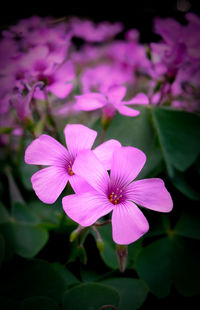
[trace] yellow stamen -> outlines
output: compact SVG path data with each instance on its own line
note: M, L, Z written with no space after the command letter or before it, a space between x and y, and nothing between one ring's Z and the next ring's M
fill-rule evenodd
M117 204L119 202L116 200L115 199L114 204Z

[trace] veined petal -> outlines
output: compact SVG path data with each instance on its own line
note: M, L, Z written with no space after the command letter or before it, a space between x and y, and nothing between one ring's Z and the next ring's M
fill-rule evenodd
M112 227L113 239L115 243L124 245L129 244L137 240L138 239L148 231L149 227L149 225L145 217L138 207L133 203L131 202L125 202L125 203L117 205L114 207L112 215Z
M121 102L121 101L124 97L126 93L126 87L124 86L114 86L110 87L106 94L109 100L109 102L115 104Z
M111 166L111 161L114 153L117 149L117 148L121 147L121 145L119 141L112 139L110 140L109 140L96 147L93 151L94 153L101 162L105 168L105 169L110 170Z
M139 111L128 107L124 105L120 104L121 105L117 105L116 108L120 114L127 116L134 117L139 115L140 113Z
M139 173L143 167L145 163L146 159L146 155L140 150L134 147L122 147L117 150L117 152L113 154L113 157L111 167L111 182L115 184L120 187L127 186Z
M76 222L83 226L89 226L96 222L99 218L109 213L113 208L113 206L109 201L106 196L95 191L92 192L85 193L66 196L65 196L62 201L64 210L69 217Z
M97 135L97 132L83 125L79 124L69 124L65 127L64 132L67 146L70 153L71 154L75 157L79 152L85 149L91 149Z
M67 183L69 177L67 173L64 168L60 167L52 166L40 170L34 174L31 178L32 185L35 192L39 199L45 203L50 204L54 203L65 187Z
M74 171L76 175L80 176L86 180L91 186L99 192L104 193L105 193L108 187L109 182L110 182L108 174L106 170L103 166L102 164L91 150L86 150L81 152L80 152L76 158L72 167L73 172Z
M97 93L89 93L78 96L75 96L76 100L77 98L77 102L76 104L79 109L84 111L88 111L95 110L104 106L107 102L104 95Z
M124 104L138 104L136 105L143 104L141 105L149 104L149 99L146 94L142 93L138 93L137 95L128 101L123 101Z
M129 199L140 205L149 209L161 212L169 212L172 210L173 204L172 199L164 184L164 183L161 179L157 178L150 178L152 179L148 179L135 181L128 186L127 190Z
M76 194L84 193L87 192L92 191L94 190L92 186L85 181L85 179L84 179L80 176L73 174L75 175L69 176L69 181L71 186Z
M50 165L65 166L66 162L69 158L69 154L66 148L59 143L58 141L51 137L47 135L43 134L38 138L33 141L27 148L25 154L25 161L27 164Z

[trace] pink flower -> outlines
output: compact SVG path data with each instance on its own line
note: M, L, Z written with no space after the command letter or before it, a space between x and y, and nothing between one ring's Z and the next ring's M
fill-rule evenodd
M97 132L82 125L78 124L68 124L64 130L65 137L68 150L55 139L45 134L42 135L31 143L26 150L25 155L25 163L30 164L50 166L35 173L31 178L32 185L35 192L39 199L45 203L49 204L54 203L65 187L68 181L69 181L75 192L83 192L91 188L82 177L77 176L74 172L72 168L75 159L80 151L91 149L97 135ZM112 154L121 144L115 140L109 140L98 146L93 151L102 163L105 169L110 169L110 165Z
M111 166L111 172L109 176L106 170L95 155L90 151L84 151L80 153L76 159L72 168L75 173L85 179L94 189L85 193L70 195L63 198L63 207L67 215L82 226L89 226L96 222L101 217L112 211L112 226L113 240L119 244L129 244L135 241L148 231L149 227L148 223L142 212L136 205L137 204L156 211L165 212L171 211L173 203L170 195L161 179L155 178L142 180L132 181L138 175L145 163L146 157L142 151L133 147L120 147L113 155Z
M77 100L77 106L80 110L87 111L95 110L101 108L103 109L103 113L106 118L112 118L114 115L116 110L121 114L128 116L136 116L140 114L140 112L136 110L130 108L125 105L144 104L148 104L149 102L148 98L145 94L139 93L135 97L128 101L122 101L125 95L126 91L126 87L122 86L111 86L105 94L97 93L88 93L78 96L74 96Z

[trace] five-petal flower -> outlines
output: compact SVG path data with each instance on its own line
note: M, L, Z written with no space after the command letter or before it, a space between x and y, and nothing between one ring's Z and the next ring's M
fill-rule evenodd
M64 209L67 215L82 226L89 226L95 223L101 217L112 211L112 224L113 240L118 244L129 244L135 241L148 231L149 226L147 221L143 214L136 205L137 204L156 211L165 212L171 211L173 205L171 197L162 180L157 178L142 180L132 182L140 172L146 161L146 155L140 150L133 147L121 147L113 154L110 177L105 169L94 153L89 150L81 152L77 157L72 167L73 171L78 175L85 179L89 183L93 189L83 193L66 196L62 199Z
M81 177L76 175L76 174L73 170L73 164L75 159L79 153L84 150L90 150L92 147L97 135L97 132L81 124L68 124L65 128L64 133L68 150L54 138L44 134L42 135L31 143L26 150L25 155L25 162L28 164L41 165L50 166L36 172L31 178L32 185L35 192L39 199L45 203L49 204L54 203L65 187L68 181L69 181L75 192L84 192L87 190L91 190L91 186ZM121 144L115 140L108 140L94 149L94 152L101 162L105 169L110 169L110 165L112 154Z

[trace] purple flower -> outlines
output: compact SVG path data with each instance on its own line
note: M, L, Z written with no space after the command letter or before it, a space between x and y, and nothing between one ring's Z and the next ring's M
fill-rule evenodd
M97 135L97 132L82 125L78 124L68 124L64 130L65 137L68 150L55 139L45 134L42 135L31 143L26 150L25 155L25 163L30 164L50 166L35 173L31 178L32 185L35 192L39 199L48 204L54 203L65 187L68 181L69 181L75 192L83 192L89 189L91 190L91 186L81 177L77 176L74 172L72 168L75 159L80 151L91 149ZM105 169L110 169L110 165L112 154L121 144L115 140L109 140L98 146L93 151L102 163Z
M77 106L80 110L87 111L95 110L102 107L105 118L112 118L114 115L116 110L121 114L128 116L136 116L140 114L140 112L136 110L130 108L125 105L144 104L148 104L149 102L148 98L145 94L141 93L137 94L135 97L128 101L122 101L125 95L126 91L126 87L122 86L111 86L105 94L97 93L88 93L75 97L77 100Z
M142 151L133 147L120 147L113 155L111 166L111 172L109 176L106 170L95 155L90 151L84 151L80 153L76 159L72 168L75 173L85 179L94 189L85 193L70 195L63 198L63 207L67 215L82 226L89 226L95 223L101 217L112 211L112 224L113 240L119 244L129 244L135 241L148 231L149 227L147 220L136 204L140 205L146 208L162 212L167 212L171 211L173 203L170 195L161 179L155 178L142 180L132 181L138 175L145 163L146 157Z

